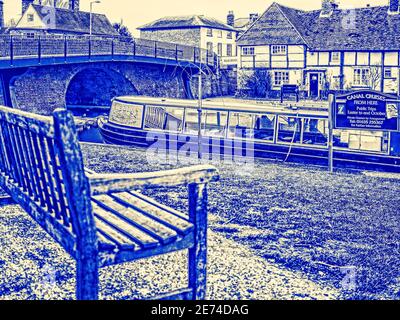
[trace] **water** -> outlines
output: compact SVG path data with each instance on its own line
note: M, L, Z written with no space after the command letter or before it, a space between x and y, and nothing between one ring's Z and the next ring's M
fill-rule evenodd
M100 116L108 116L110 107L98 106L100 107L94 106L79 106L73 105L75 106L67 106L67 109L71 111L76 117L91 119L94 119ZM99 128L91 128L83 131L79 133L79 139L81 142L100 143L105 143L100 132Z

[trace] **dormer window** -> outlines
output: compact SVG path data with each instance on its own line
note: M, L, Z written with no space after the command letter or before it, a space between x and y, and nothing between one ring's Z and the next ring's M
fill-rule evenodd
M30 22L34 22L34 15L32 14L28 14L27 17L27 21Z
M285 45L273 45L272 48L272 55L286 55L287 51L287 46Z

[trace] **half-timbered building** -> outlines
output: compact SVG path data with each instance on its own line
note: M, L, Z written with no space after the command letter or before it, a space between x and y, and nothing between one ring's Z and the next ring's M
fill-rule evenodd
M390 0L387 6L381 6L347 9L339 7L334 0L322 0L321 10L307 11L290 8L274 2L248 30L238 38L238 85L243 87L242 76L253 72L258 69L270 70L272 90L279 90L283 84L296 84L307 97L320 97L329 90L340 91L368 88L389 93L400 93L400 25L399 0Z

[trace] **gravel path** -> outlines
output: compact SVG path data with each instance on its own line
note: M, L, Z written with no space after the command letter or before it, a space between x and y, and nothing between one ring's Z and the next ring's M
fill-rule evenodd
M5 206L0 209L0 288L0 299L72 299L74 294L75 279L74 281L75 262L17 206ZM309 280L300 273L283 269L254 254L251 250L214 232L209 233L208 299L335 299L340 295L335 289L323 287ZM140 298L184 286L186 282L186 252L180 252L107 268L101 270L101 299L125 299ZM211 223L215 223L218 218L210 216Z

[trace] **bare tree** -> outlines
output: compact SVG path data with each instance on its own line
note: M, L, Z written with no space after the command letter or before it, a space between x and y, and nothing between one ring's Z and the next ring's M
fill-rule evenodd
M381 77L381 68L378 66L372 66L370 69L366 80L367 80L369 85L372 90L378 90L380 89Z

